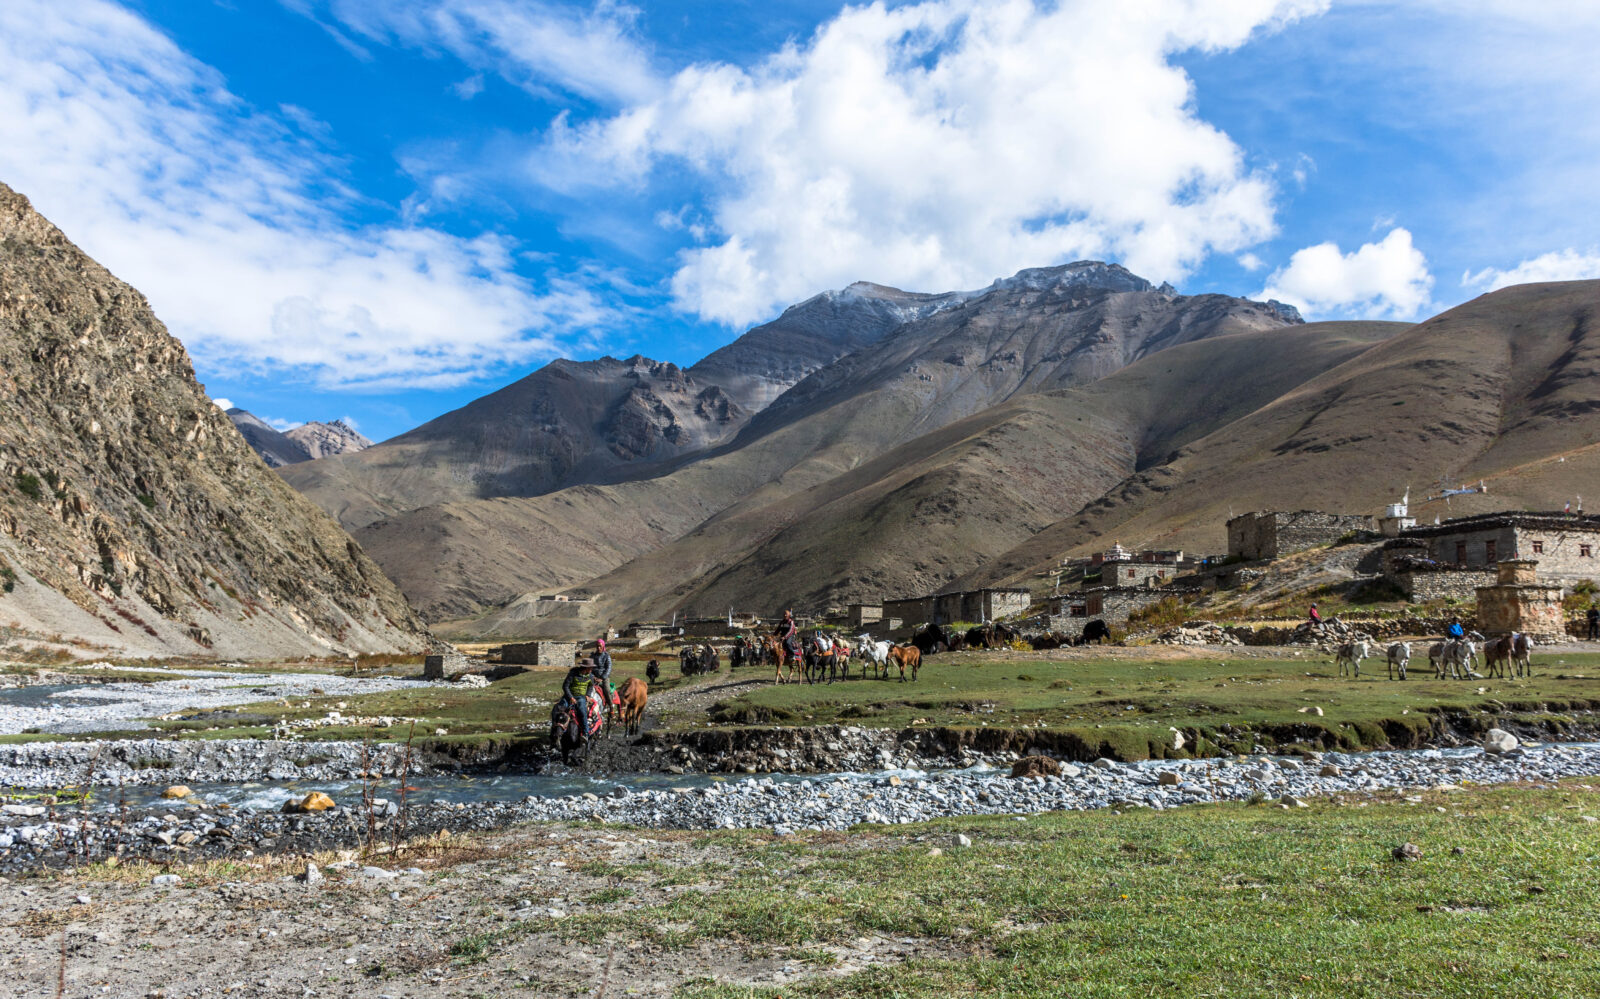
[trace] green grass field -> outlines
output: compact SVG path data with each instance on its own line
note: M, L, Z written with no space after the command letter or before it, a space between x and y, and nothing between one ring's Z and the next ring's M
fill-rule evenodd
M532 932L573 940L632 939L670 950L705 940L730 940L824 968L860 937L909 937L938 942L945 956L757 990L706 982L687 985L679 994L704 999L744 997L1144 996L1315 997L1568 997L1600 993L1600 826L1582 817L1600 815L1600 790L1570 781L1554 789L1477 788L1370 799L1317 799L1305 810L1228 803L1167 811L1095 812L943 820L925 825L776 839L754 832L702 836L732 859L695 867L589 865L608 905L560 920L531 919L470 935L453 948L459 963L495 962L497 950ZM663 905L628 903L638 887L671 883L688 886ZM1390 850L1407 841L1421 846L1421 860L1395 861ZM956 832L972 837L968 849L950 845Z
M1600 707L1600 655L1582 654L1543 658L1533 680L1438 681L1424 663L1404 683L1365 671L1360 680L1339 679L1327 659L1312 653L1300 659L1275 660L1246 657L1142 658L1138 649L1090 658L1067 658L1047 653L967 653L930 657L916 682L855 681L828 686L786 685L764 687L716 705L709 714L713 723L794 725L851 724L890 728L931 727L1024 729L1071 734L1126 760L1171 755L1171 727L1209 742L1202 750L1237 749L1248 752L1255 741L1286 747L1354 749L1418 741L1432 730L1436 712L1490 712L1537 721L1572 722L1566 712ZM1322 708L1321 717L1302 708Z

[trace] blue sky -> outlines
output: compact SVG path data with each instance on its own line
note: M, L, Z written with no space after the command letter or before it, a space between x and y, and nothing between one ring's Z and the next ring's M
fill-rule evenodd
M8 0L0 6L0 174L89 252L142 291L187 346L210 393L282 423L344 416L382 440L523 375L552 358L636 353L688 364L791 303L860 278L925 291L978 287L1019 269L1088 257L1115 260L1188 293L1214 291L1295 301L1310 318L1419 318L1515 281L1600 276L1600 73L1600 4L1570 0L1232 0L937 0L854 6L825 2L565 3L554 0L72 0Z

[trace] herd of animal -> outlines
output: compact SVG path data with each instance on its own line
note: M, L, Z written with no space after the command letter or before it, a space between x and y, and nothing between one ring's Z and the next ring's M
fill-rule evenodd
M1437 679L1467 679L1479 676L1474 667L1480 665L1479 651L1481 646L1482 655L1481 664L1486 664L1489 676L1507 678L1532 677L1531 640L1525 634L1515 634L1489 639L1474 630L1459 638L1447 638L1431 644L1428 649L1429 663ZM1379 647L1370 637L1356 636L1333 647L1338 674L1359 678L1361 661L1378 655ZM1398 640L1384 648L1389 679L1405 680L1412 655L1412 643Z

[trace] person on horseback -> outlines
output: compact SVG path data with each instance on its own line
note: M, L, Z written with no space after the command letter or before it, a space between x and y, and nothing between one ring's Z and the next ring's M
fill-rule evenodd
M798 629L793 617L792 609L785 611L783 618L774 630L774 634L778 636L784 647L788 650L789 656L793 661L801 658L801 653L798 637Z
M1447 637L1451 640L1459 641L1465 637L1465 630L1459 618L1453 618L1447 630Z
M590 727L588 693L593 680L594 662L590 659L586 658L570 669L562 683L562 697L557 703L557 714L563 712L570 706L575 707L579 718L580 731L586 739Z
M620 703L610 678L613 665L611 656L607 650L605 637L597 639L597 652L594 658L593 679L602 695L602 700L607 706L608 712Z

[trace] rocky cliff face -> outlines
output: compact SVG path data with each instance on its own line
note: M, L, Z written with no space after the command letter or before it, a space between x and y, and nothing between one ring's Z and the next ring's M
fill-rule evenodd
M93 653L94 646L136 654L212 654L235 657L419 650L426 631L383 572L328 517L271 473L195 380L189 359L140 294L83 254L19 195L0 184L0 578L0 620L17 636L55 634Z

